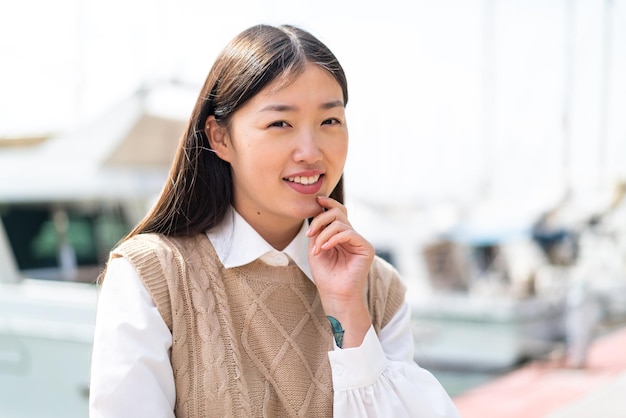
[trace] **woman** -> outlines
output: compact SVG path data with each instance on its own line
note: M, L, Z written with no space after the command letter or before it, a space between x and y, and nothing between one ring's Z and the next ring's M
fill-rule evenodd
M167 182L155 207L112 253L102 285L93 350L90 407L92 417L314 416L457 417L452 401L432 375L414 364L409 309L404 300L404 288L394 268L375 256L374 247L351 227L344 207L342 174L347 154L348 134L344 109L348 98L345 74L331 51L311 34L291 26L274 27L261 25L247 29L235 38L218 57L207 78L182 139Z

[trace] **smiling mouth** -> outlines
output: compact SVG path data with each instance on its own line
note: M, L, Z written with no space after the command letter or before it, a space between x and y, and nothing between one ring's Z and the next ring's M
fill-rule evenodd
M283 180L286 180L290 182L296 183L304 185L309 185L314 184L318 182L321 176L319 173L318 175L310 176L298 176L286 178Z

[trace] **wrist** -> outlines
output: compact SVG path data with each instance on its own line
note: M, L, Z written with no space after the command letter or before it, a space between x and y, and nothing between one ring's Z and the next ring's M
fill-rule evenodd
M327 316L328 321L330 322L331 328L336 345L340 348L343 348L343 340L344 332L343 328L341 324L337 319L332 316Z
M340 309L325 309L326 314L336 343L339 348L350 348L360 346L365 336L371 325L371 319L368 311L365 305L351 309L345 306Z

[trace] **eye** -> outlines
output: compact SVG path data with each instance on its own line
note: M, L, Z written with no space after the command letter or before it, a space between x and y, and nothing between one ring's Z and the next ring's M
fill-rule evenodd
M340 125L341 123L341 121L339 119L335 118L331 118L324 120L322 123L322 125Z
M268 125L268 127L273 128L271 127L284 128L291 126L286 122L284 121L277 121Z

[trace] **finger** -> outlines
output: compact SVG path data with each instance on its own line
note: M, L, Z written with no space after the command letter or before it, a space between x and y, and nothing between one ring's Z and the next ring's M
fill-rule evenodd
M317 255L324 251L340 247L349 253L366 255L373 251L369 249L373 248L367 240L348 225L335 222L312 240L314 241L310 247L312 255Z
M336 200L329 197L323 196L317 196L317 201L319 205L326 209L331 209L336 208L340 210L347 216L347 208L342 204Z
M312 220L307 231L306 235L310 237L315 235L325 229L331 224L335 222L340 222L347 225L350 225L345 212L337 208L333 208L319 214L315 217Z
M328 251L340 247L349 253L356 254L368 254L367 245L367 241L361 236L353 230L349 229L335 234L322 244L319 251Z
M327 242L335 235L347 230L353 230L350 226L338 221L334 221L329 225L312 238L313 243L312 247L316 248L315 249L314 254L318 254L320 250L324 245Z
M335 209L331 209L319 214L312 219L310 223L309 228L307 231L307 236L312 236L318 233L324 229L329 225L336 221L347 222L345 215L341 212Z

